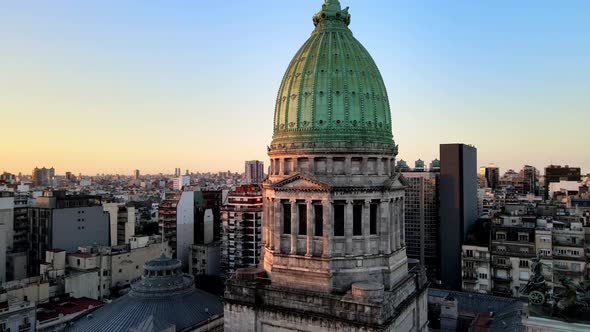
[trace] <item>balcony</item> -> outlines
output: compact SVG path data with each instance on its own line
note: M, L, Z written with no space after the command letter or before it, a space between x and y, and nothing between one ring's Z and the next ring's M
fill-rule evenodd
M464 274L462 279L464 283L476 283L478 279L475 275L466 274L465 276Z
M576 247L583 248L584 246L583 242L581 239L577 239L576 242L577 243L572 243L571 240L567 239L561 240L557 239L553 239L552 244L553 242L553 246L559 246L572 247Z
M501 269L505 269L509 270L513 268L512 264L508 261L509 262L500 263L502 262L492 262L492 266L495 268Z
M513 278L509 275L503 276L498 275L494 275L493 277L492 275L492 279L496 281L511 281L512 279Z
M494 287L492 291L493 295L509 297L511 297L513 294L512 290L508 289L510 288L500 287Z
M469 256L468 256L464 253L462 254L463 260L470 261L487 262L489 262L489 258L487 257L483 257L475 255Z

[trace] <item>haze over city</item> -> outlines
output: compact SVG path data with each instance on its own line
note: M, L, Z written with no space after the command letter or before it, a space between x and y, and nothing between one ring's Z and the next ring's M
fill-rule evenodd
M60 174L68 170L87 174L104 173L128 174L137 167L148 173L170 172L175 166L197 171L240 170L244 159L267 160L265 146L270 143L275 98L282 72L297 49L313 29L309 13L317 9L317 1L260 1L252 2L237 1L209 2L71 2L8 2L2 4L0 68L0 101L4 136L20 138L2 140L3 170L29 172L33 166L54 166ZM420 157L428 162L438 156L438 143L466 142L478 147L478 164L495 163L505 170L529 163L541 168L553 162L581 166L584 171L590 169L589 155L578 153L588 146L587 121L580 121L590 103L590 46L587 42L589 2L514 1L474 2L345 1L344 5L354 6L352 25L356 37L370 50L384 77L392 110L394 136L400 147L400 158L412 162Z

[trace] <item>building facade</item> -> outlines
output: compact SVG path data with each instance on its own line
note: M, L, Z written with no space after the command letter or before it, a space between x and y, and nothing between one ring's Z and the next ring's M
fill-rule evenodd
M581 181L581 168L577 167L571 167L567 165L563 167L559 165L551 165L545 168L544 185L544 191L545 199L549 199L548 192L550 182L551 183L563 181Z
M222 264L225 275L231 275L239 268L258 265L261 253L262 228L263 206L262 191L260 187L256 185L246 185L237 188L233 191L229 193L227 204L221 208L221 215L223 227L222 245Z
M438 172L403 172L402 173L407 182L405 194L405 232L407 256L410 258L418 259L425 268L429 280L434 281L440 279L439 272L440 268L439 249L439 229L440 225L438 187L439 176Z
M315 28L310 38L296 54L284 75L276 101L273 140L269 148L270 174L263 183L263 207L262 260L259 267L239 269L228 282L225 294L225 330L233 331L426 331L426 277L421 269L408 271L404 233L404 178L394 170L397 149L391 133L391 116L385 85L373 60L349 29L350 15L336 0L327 0L313 19Z
M80 246L95 245L110 246L109 217L107 213L103 211L100 198L96 196L74 195L68 196L62 191L54 191L52 192L45 192L43 196L37 197L34 204L28 209L29 231L28 237L29 241L28 260L29 276L39 275L39 264L45 261L45 252L53 249L60 249L70 252L76 252Z
M109 213L110 227L110 242L112 246L129 244L129 239L135 235L136 221L136 211L134 206L125 206L125 204L119 203L106 203L102 205L104 210Z
M477 153L475 147L462 144L441 144L440 149L441 166L440 177L440 238L444 240L444 245L441 245L440 257L441 261L441 280L443 286L457 290L461 289L461 246L463 245L465 236L470 226L474 224L478 217L477 187Z
M245 161L245 184L259 184L264 178L264 162L256 160L250 161Z

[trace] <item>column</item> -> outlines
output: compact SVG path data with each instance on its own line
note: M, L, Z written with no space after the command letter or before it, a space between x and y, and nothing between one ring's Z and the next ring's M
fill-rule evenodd
M264 221L264 225L266 228L266 244L267 248L273 249L274 225L274 203L273 199L269 198L267 198L267 208L268 208L266 216L267 218L265 222Z
M306 256L311 257L313 254L313 239L314 233L313 235L314 230L313 225L314 227L314 207L311 200L306 200L307 223L306 248Z
M368 157L363 157L361 161L361 173L366 176L368 175Z
M292 158L291 167L291 172L290 174L292 175L296 173L298 168L298 159L299 158L296 157Z
M401 247L405 247L405 206L404 197L401 197L399 201L400 207L399 205L400 222L401 234L400 233L401 242L400 240Z
M291 207L291 227L290 242L291 246L290 253L291 255L295 255L297 252L297 244L298 222L298 213L297 203L295 199L291 199L290 201Z
M327 156L326 161L326 174L329 175L333 174L333 158L331 156Z
M393 211L394 227L395 231L394 234L395 246L395 250L399 250L401 248L400 237L400 228L399 203L398 198L395 198L392 203L393 205Z
M345 209L345 225L344 223L345 230L344 235L345 233L345 255L353 255L353 201L347 199Z
M391 246L391 250L394 251L397 249L397 224L395 212L395 203L393 199L390 199L389 204L389 214L390 234L389 232Z
M392 222L390 218L389 205L389 200L383 198L380 202L379 226L380 232L380 240L381 244L380 251L383 253L387 254L391 253L391 246L392 248L391 237L392 229L391 224Z
M332 224L333 223L332 216L332 202L328 200L322 200L323 209L323 251L322 255L325 259L331 257L332 253L332 241L333 237Z
M362 213L362 227L364 246L364 253L365 255L369 255L371 254L370 231L370 203L371 201L367 199L364 202Z
M285 159L283 158L281 158L276 160L280 161L279 162L279 175L282 176L284 175L285 163Z
M281 236L283 232L282 209L281 203L280 199L275 198L273 199L274 215L273 225L274 225L273 241L271 245L271 249L275 250L277 253L281 253Z
M270 208L269 204L263 204L263 211L261 223L262 223L262 239L261 241L262 247L266 247L267 243L268 231L268 227L266 227L266 223L268 222L269 207ZM263 197L263 203L269 199Z
M352 161L350 156L346 156L345 159L345 174L347 175L351 175L352 173Z

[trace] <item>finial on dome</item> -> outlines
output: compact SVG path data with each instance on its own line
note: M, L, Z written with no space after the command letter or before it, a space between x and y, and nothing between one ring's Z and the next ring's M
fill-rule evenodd
M320 22L325 21L341 21L348 25L350 24L351 15L348 12L349 7L342 9L339 0L325 0L321 10L313 16L313 22L316 27Z

